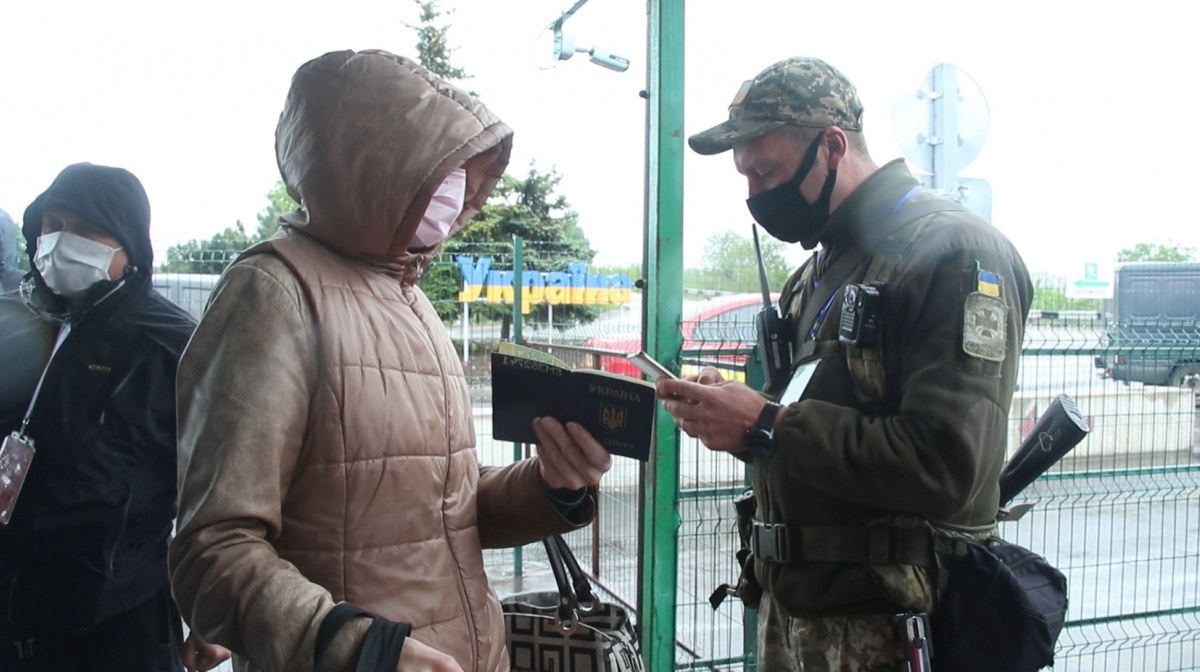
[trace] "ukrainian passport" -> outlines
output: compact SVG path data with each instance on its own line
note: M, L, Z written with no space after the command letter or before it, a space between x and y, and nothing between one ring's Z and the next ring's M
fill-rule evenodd
M655 387L648 382L600 370L574 369L555 357L533 349L502 342L499 349L491 355L492 380L493 436L498 440L525 443L538 443L531 423L536 417L551 416L563 423L576 422L586 429L612 454L644 461L649 459L655 412Z

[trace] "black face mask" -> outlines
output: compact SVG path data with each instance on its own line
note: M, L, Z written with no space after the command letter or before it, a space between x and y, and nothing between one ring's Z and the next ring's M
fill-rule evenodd
M818 237L829 218L831 196L836 180L837 170L830 170L816 203L809 203L799 191L799 186L814 166L823 135L823 131L810 144L794 177L786 183L760 193L747 199L747 205L753 217L768 234L787 243L799 242L807 250L813 249L819 242Z

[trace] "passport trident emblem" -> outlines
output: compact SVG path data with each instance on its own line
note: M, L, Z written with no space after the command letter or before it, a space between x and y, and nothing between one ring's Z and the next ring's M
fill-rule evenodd
M626 426L628 413L626 408L607 404L600 404L600 419L602 426L611 431L616 432L624 430Z

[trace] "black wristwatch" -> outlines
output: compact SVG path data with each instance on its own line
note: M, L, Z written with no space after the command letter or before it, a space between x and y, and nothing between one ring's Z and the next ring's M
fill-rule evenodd
M749 454L756 459L763 459L771 457L776 449L774 437L774 425L778 415L784 407L779 403L768 401L763 408L757 421L754 426L747 430L747 445Z

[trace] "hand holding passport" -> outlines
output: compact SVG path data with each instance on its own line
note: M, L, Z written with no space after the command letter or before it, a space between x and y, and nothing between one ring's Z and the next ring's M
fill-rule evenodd
M575 369L558 359L539 351L508 343L501 343L498 351L492 353L493 435L496 439L524 443L538 443L532 422L537 417L550 416L563 423L574 422L584 427L609 453L645 461L649 459L655 410L655 388L651 383L599 370Z

